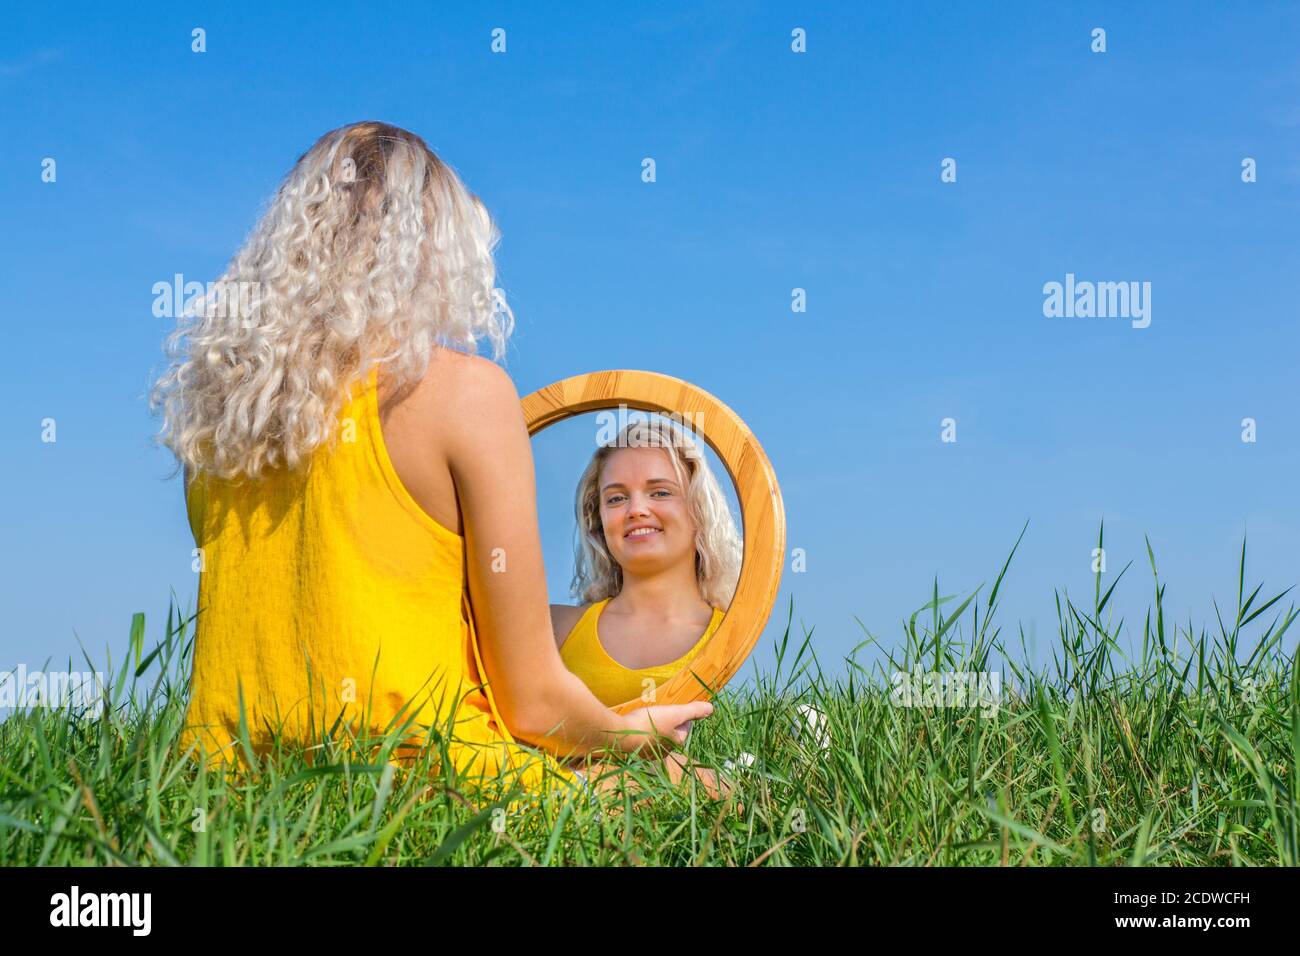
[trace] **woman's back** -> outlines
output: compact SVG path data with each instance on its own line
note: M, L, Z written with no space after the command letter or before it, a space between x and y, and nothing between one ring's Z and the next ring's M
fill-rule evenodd
M186 493L190 524L202 556L194 666L185 739L237 760L241 690L249 735L255 750L264 752L277 726L287 739L316 743L340 715L379 733L414 716L409 735L416 741L425 726L443 727L457 708L452 760L462 772L495 775L501 765L527 766L526 786L542 772L540 757L515 746L488 687L465 584L466 539L430 516L397 474L381 426L376 371L354 387L338 416L338 442L321 446L305 468L272 470L259 480L231 483L201 472ZM435 466L409 474L430 487L438 485ZM445 498L436 513L448 514ZM402 455L412 454L404 438Z

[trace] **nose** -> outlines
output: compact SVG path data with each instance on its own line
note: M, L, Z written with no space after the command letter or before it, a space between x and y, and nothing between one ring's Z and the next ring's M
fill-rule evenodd
M643 516L648 515L649 511L647 503L648 499L638 492L631 495L629 501L629 515Z

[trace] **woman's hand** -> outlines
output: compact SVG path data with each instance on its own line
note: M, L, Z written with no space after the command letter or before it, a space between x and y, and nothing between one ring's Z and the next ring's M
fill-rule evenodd
M685 743L693 721L705 718L713 713L713 705L705 700L684 704L651 705L631 711L625 715L628 729L635 732L621 736L620 748L626 752L657 755L668 752Z

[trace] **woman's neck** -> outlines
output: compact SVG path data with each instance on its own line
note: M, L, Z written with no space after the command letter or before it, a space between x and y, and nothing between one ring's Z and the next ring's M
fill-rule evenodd
M668 620L694 620L705 610L712 610L701 595L693 566L685 566L680 569L673 569L651 576L628 576L625 572L622 590L610 603L620 611L642 618Z

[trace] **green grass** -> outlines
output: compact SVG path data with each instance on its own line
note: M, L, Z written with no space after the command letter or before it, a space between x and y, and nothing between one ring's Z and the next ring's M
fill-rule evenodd
M194 621L170 609L163 637L147 655L143 614L132 622L132 655L116 673L103 719L76 719L64 709L27 709L0 724L0 865L880 865L1295 865L1300 862L1300 682L1282 641L1298 612L1246 589L1244 541L1234 609L1218 609L1213 631L1167 621L1152 553L1153 603L1138 633L1107 615L1118 576L1105 587L1099 573L1090 607L1057 595L1058 629L1050 667L1030 667L1021 628L1013 655L995 619L1010 555L994 583L956 602L933 585L930 599L890 642L868 635L848 659L847 678L828 683L812 650L812 634L792 638L789 623L776 648L777 672L717 696L714 716L696 724L688 745L693 760L712 766L751 753L754 763L725 771L737 782L744 813L711 801L695 785L674 790L653 762L629 761L650 799L598 818L589 806L565 800L506 814L506 799L480 800L454 779L349 759L350 750L328 735L313 764L287 746L254 780L200 767L177 750ZM1003 672L1015 686L997 708L900 706L890 691L893 674L912 671ZM796 733L802 704L825 714L830 746L821 750L810 732ZM857 652L874 644L881 662L864 668Z

